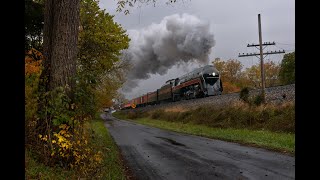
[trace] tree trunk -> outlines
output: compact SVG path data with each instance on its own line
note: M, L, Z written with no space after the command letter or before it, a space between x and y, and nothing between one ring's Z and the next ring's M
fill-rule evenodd
M70 88L67 92L70 98L73 99L73 89L75 85L75 81L73 78L76 73L76 65L77 51L78 35L80 20L80 0L46 0L45 4L43 42L44 68L42 79L45 78L46 80L43 84L46 92L52 90L57 87L61 86L65 87L66 85Z
M44 69L40 77L39 87L40 97L38 107L38 111L40 115L40 119L38 120L37 127L38 134L44 135L49 133L52 122L52 116L47 108L53 108L48 106L49 98L43 94L61 86L65 88L66 84L69 88L66 92L72 103L74 100L74 93L75 81L74 77L76 74L76 66L78 35L80 20L80 0L46 0L45 3L44 19L43 40Z

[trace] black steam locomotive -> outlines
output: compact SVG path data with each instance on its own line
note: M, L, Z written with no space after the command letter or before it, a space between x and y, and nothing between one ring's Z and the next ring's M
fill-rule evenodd
M126 109L130 108L143 107L149 105L158 104L163 102L172 101L177 101L185 99L190 99L209 96L220 95L223 90L222 83L219 72L217 70L213 65L206 65L206 66L198 68L182 76L175 79L171 79L167 81L161 88L153 92L150 92L146 94L128 101L129 102L121 104L121 109Z

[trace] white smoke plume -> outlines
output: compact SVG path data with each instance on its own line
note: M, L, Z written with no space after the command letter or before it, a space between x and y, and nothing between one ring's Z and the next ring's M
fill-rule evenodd
M123 92L129 92L138 85L139 80L149 78L151 74L157 74L164 75L172 66L195 62L202 64L207 64L209 59L208 57L212 48L215 44L213 34L209 31L210 27L210 23L202 21L193 15L185 14L181 15L176 14L166 17L158 24L153 24L141 30L128 30L131 40L129 49L124 52L126 58L132 65L130 72L128 74L127 80L122 89Z

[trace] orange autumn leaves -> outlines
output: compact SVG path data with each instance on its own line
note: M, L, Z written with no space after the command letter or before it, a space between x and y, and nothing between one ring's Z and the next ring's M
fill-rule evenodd
M240 92L241 90L241 88L237 86L236 85L231 83L232 82L225 81L227 82L223 82L223 91L229 93Z
M41 65L43 58L43 57L42 53L37 50L33 48L26 53L25 58L25 75L28 76L32 75L33 74L40 74L41 70Z

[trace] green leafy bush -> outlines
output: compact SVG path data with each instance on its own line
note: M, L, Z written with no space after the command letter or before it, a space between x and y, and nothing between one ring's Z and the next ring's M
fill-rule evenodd
M245 101L243 102L248 102L249 100L249 91L248 87L243 87L245 88L242 88L239 95L241 100Z

